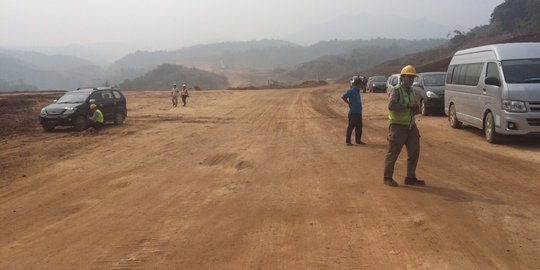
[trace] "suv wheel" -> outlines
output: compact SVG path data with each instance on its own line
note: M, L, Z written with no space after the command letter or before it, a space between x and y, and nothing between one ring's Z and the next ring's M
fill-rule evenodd
M49 132L53 131L55 127L54 125L42 124L43 129L48 132Z
M75 120L75 124L74 126L75 130L80 131L82 131L86 129L87 127L87 121L85 117L83 116L78 116Z
M122 125L125 119L123 113L119 112L117 112L114 119L114 123L117 125Z

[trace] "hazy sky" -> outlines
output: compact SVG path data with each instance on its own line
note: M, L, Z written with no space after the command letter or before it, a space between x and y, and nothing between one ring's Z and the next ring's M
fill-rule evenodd
M406 1L384 0L0 0L0 47L27 46L60 46L76 44L100 47L105 43L122 50L171 50L201 43L210 43L224 41L258 40L263 38L276 39L283 39L298 31L345 16L357 15L359 28L366 27L373 23L382 24L384 20L373 22L362 20L361 14L369 14L383 17L394 16L426 19L445 26L455 27L459 25L461 29L467 31L475 26L487 24L494 8L504 0L412 0ZM332 33L328 33L328 39L333 39Z

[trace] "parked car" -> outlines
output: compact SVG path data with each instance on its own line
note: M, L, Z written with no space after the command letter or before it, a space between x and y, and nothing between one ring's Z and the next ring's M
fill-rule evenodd
M371 76L373 77L369 77L367 84L367 91L370 92L379 92L384 93L386 90L386 84L387 80L385 76Z
M118 125L123 123L127 116L126 98L119 90L108 87L100 87L98 88L80 88L76 90L65 93L62 97L42 109L39 115L40 122L45 131L51 131L57 126L73 126L78 131L85 130L88 126L88 119L87 115L89 110L89 105L94 102L103 113L105 122L111 121Z
M388 77L386 85L386 92L389 93L390 93L394 86L396 86L399 82L400 84L400 74L392 74L392 75Z
M427 115L431 113L444 113L444 89L446 77L446 72L427 72L425 73L418 73L413 83L413 89L416 95L417 100L419 104L421 113L423 115Z

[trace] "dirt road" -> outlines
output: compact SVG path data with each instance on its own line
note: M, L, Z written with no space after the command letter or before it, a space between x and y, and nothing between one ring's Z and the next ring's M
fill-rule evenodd
M419 117L417 121L422 137L418 176L428 182L426 187L389 187L382 184L382 170L386 146L386 94L364 94L364 146L345 146L344 139L347 108L340 98L345 86L333 85L314 89L241 91L193 91L186 107L170 109L168 92L127 92L129 115L124 126L107 125L101 132L60 130L47 134L36 127L29 132L3 137L0 141L0 269L432 269L540 269L540 141L538 137L513 139L505 145L488 145L477 129L452 130L443 116ZM401 185L405 170L405 149L396 166L395 178Z

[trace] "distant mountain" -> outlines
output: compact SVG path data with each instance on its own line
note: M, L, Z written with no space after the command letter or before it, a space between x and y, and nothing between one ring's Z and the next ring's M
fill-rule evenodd
M4 89L9 85L27 85L34 89L47 90L70 89L82 86L101 85L105 80L106 75L100 67L94 65L90 62L73 56L57 55L48 55L32 52L20 51L0 50L0 80L4 81L2 91L9 91L13 89Z
M301 64L286 73L291 77L303 80L316 79L340 78L343 74L357 71L374 66L388 60L398 58L402 56L447 44L448 40L438 39L408 40L399 39L373 39L375 40L365 41L362 46L352 49L346 53L335 55L324 56Z
M405 18L393 16L362 14L350 14L336 19L307 28L283 38L301 44L312 44L321 40L337 39L339 40L362 39L388 38L397 39L413 39L443 38L454 29L451 27L443 25L421 18L421 14L415 14L415 16ZM412 30L403 31L404 29L416 29Z
M227 42L212 44L198 45L173 51L157 51L153 52L143 51L139 51L130 54L114 62L109 68L112 71L119 71L123 69L148 69L164 63L188 63L204 65L211 65L222 66L221 60L222 54L235 54L241 52L270 48L299 47L298 45L289 42L278 40L261 40L259 41L233 42Z
M370 40L340 40L322 41L310 46L300 46L290 42L275 40L267 40L243 42L231 42L206 45L200 45L174 51L162 51L152 52L140 51L129 55L115 62L109 69L115 72L124 72L126 76L130 76L128 70L134 74L144 72L160 64L167 63L196 67L207 70L236 69L268 69L292 67L324 56L333 55L349 54L356 49L366 47L385 47L389 44L398 43L407 43L397 39L372 39ZM434 39L430 40L421 40L412 42L416 49L420 49L437 46L447 41L446 39ZM415 50L404 49L398 52L407 53Z
M69 70L83 66L95 66L92 62L77 57L66 55L50 55L28 51L18 51L6 50L0 49L0 53L3 54L12 56L20 60L31 64L39 69L57 71Z
M228 81L226 77L194 68L188 68L180 65L162 64L140 77L131 80L127 80L120 84L121 89L136 90L169 90L172 86L173 83L181 84L184 83L191 88L196 86L202 89L226 89L228 86Z

